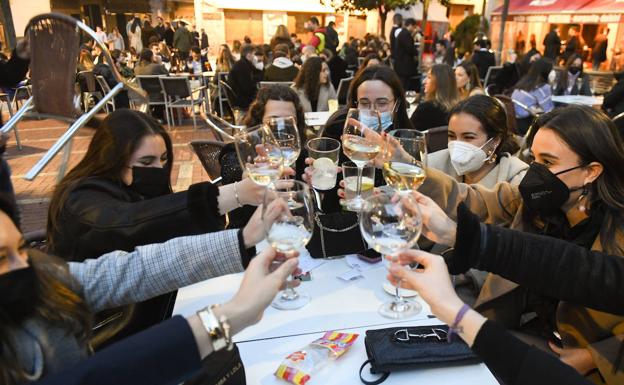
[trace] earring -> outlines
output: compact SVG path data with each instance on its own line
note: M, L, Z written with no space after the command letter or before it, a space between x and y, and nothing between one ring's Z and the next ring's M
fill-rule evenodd
M586 206L582 201L588 196L589 192L587 185L584 185L581 194L578 199L577 202L579 205L579 211L580 211L584 213L587 211L587 207Z

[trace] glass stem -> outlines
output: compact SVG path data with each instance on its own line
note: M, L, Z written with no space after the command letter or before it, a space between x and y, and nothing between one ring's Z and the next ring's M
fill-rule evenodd
M400 278L396 286L395 287L395 301L399 303L401 303L403 302L403 298L401 294L400 293L400 288L402 280Z
M290 275L290 279L287 279L285 283L286 287L282 293L281 297L286 300L293 300L297 299L298 295L298 294L295 290L290 284L294 278L294 275Z

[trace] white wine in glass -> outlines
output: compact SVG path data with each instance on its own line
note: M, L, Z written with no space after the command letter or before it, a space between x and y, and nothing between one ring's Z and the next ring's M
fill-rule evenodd
M425 166L426 166L427 153L425 135L419 131L404 129L390 131L390 134L386 138L387 141L385 157L386 160L383 166L383 175L387 184L400 194L407 194L419 188L424 182L426 178Z
M251 128L241 128L235 133L234 143L241 168L255 182L260 185L267 186L280 178L283 170L284 160L284 156L281 150L279 143L268 128L263 125L259 125Z
M264 229L266 234L268 243L277 251L286 255L292 254L304 247L311 238L314 226L314 221L312 217L314 210L314 203L308 187L304 182L281 178L268 187L265 193L262 216ZM294 289L287 282L287 288L279 293L273 301L272 306L282 310L293 310L303 307L310 301L310 297L305 293ZM288 208L277 216L268 211L272 208L271 203L277 199L283 200Z
M271 132L277 140L284 157L284 165L291 168L295 163L299 156L301 151L301 140L295 118L291 116L286 117L280 117L270 118L267 124Z
M365 206L360 215L360 227L363 237L372 248L382 254L388 256L395 260L400 252L408 250L415 246L422 229L422 219L416 203L410 195L402 196L397 196L393 194L381 193L367 199ZM423 309L419 302L403 299L400 293L400 283L395 288L395 300L382 304L378 312L385 317L395 319L402 319L411 317L417 314ZM391 262L384 258L384 262L388 268Z
M343 151L358 168L358 179L356 196L347 202L347 209L353 211L360 211L364 205L364 201L361 196L361 188L362 170L367 163L378 155L381 149L381 145L378 141L371 139L367 130L371 129L374 130L381 127L381 120L378 112L373 110L361 110L352 108L348 111L343 132L342 139ZM368 122L368 127L362 123L364 121Z

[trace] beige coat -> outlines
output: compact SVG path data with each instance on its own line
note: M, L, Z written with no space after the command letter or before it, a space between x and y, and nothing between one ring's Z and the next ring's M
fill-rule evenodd
M517 187L509 183L498 183L491 190L479 185L469 185L458 182L441 172L428 167L426 181L418 190L431 197L452 218L456 218L456 208L462 201L486 223L505 225L520 231L527 230L528 226L524 221L522 213L522 199ZM597 311L561 301L557 310L557 326L565 347L580 347L589 348L595 363L608 384L624 384L624 370L621 366L617 374L612 373L620 344L624 336L624 317ZM494 274L489 274L474 307L487 303L510 292L519 286L514 283ZM620 245L624 245L624 229L616 229L616 240ZM593 245L591 250L602 251L602 247L598 237Z
M319 95L317 105L317 111L329 111L328 100L331 99L337 99L337 95L333 86L330 81L327 86L321 86L319 91ZM304 112L312 112L312 106L310 101L305 94L304 89L296 88L294 85L293 88L297 93L299 97L302 108Z

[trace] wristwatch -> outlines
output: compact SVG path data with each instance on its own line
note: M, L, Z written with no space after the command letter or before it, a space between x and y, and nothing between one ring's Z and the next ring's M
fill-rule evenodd
M230 333L230 327L226 317L222 314L218 319L213 310L219 306L217 305L212 305L197 312L197 314L209 336L211 339L213 351L218 351L223 349L232 350L233 344Z

